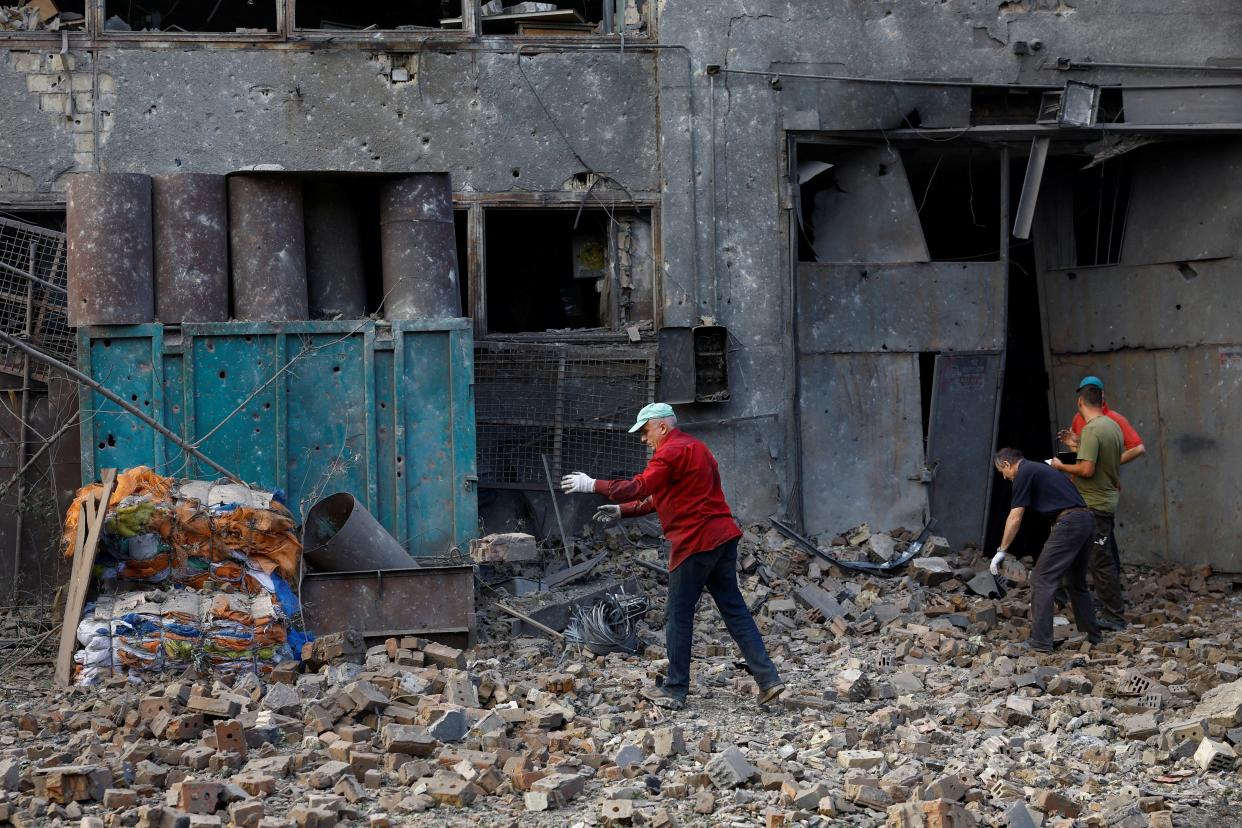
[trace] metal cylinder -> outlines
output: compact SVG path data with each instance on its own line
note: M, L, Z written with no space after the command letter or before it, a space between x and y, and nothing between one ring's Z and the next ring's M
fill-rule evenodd
M304 559L314 570L324 572L338 572L411 568L418 566L417 562L350 493L344 492L328 496L315 504L307 514L303 532Z
M179 173L153 177L153 196L156 320L166 323L227 321L229 316L228 297L228 221L225 177L221 175Z
M301 182L291 177L263 175L239 175L228 178L229 226L234 315L238 320L257 321L280 321L308 319L306 263Z
M309 314L311 318L333 318L358 319L366 316L366 286L359 221L347 189L334 181L306 183L304 190L305 226Z
M153 321L154 310L151 178L144 174L91 172L73 175L69 182L67 202L68 270L67 316L70 326L139 324Z
M459 317L461 313L456 238L453 215L451 178L447 173L422 173L387 180L381 188L380 215L385 318L391 320L424 320Z

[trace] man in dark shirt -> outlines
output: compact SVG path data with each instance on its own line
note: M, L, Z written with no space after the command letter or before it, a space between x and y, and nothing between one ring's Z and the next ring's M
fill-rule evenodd
M1076 625L1093 644L1102 641L1102 635L1096 621L1086 578L1092 545L1096 538L1095 520L1078 490L1065 475L1042 463L1026 460L1018 449L1004 448L995 454L994 465L1004 478L1012 482L1011 509L1006 521L1002 541L991 563L991 571L995 576L1007 555L1007 550L1017 535L1027 508L1053 519L1053 525L1031 575L1031 630L1028 644L1031 649L1052 652L1054 596L1064 575L1067 582Z
M738 539L743 535L723 495L717 463L705 444L676 428L676 418L670 405L654 402L641 410L631 432L641 431L641 438L654 452L645 470L630 480L596 480L579 471L562 478L562 490L567 493L594 493L606 496L615 503L599 507L596 517L603 520L657 513L671 547L669 562L669 587L665 613L665 632L669 669L662 687L647 690L643 695L659 706L677 709L683 706L689 688L692 629L695 610L704 588L711 594L728 630L739 647L759 688L759 705L767 705L785 689L738 587L736 572Z

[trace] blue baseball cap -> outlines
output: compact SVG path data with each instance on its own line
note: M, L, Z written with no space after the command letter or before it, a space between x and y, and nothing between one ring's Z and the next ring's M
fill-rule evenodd
M666 403L655 402L644 406L637 415L636 423L629 429L629 433L633 433L640 430L649 420L656 419L660 419L675 416L672 407Z
M1094 386L1102 390L1104 387L1103 381L1095 375L1089 375L1082 378L1077 388L1078 391L1087 386Z

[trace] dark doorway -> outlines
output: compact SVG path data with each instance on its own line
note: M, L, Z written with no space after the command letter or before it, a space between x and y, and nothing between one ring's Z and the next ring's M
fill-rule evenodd
M1033 243L1029 240L1011 238L1008 274L1008 314L1006 352L996 446L1017 448L1033 461L1041 462L1052 456L1054 435L1050 426L1048 404L1049 376L1044 356L1043 333ZM999 546L1009 508L1011 485L993 470L994 479L987 526L987 552ZM1011 552L1017 555L1037 555L1047 535L1049 523L1028 512ZM1011 180L1020 186L1025 172L1026 158L1014 158L1011 168ZM1015 212L1021 187L1011 187L1010 216Z

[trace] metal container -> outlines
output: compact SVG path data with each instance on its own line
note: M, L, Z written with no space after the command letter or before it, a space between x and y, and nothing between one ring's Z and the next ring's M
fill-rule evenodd
M382 185L380 200L381 239L385 318L392 320L429 320L460 317L461 313L456 238L453 215L451 177L446 173L423 173L391 179Z
M415 564L409 555L370 513L349 492L340 492L322 499L311 508L304 521L303 532L304 559L317 572L369 571L407 568Z
M234 316L240 320L263 321L283 321L308 319L306 259L301 182L284 176L240 175L228 178L228 191Z
M308 182L304 187L305 228L309 314L312 319L329 318L358 319L366 316L366 286L359 221L347 189L335 181Z
M476 625L474 606L474 574L472 566L430 566L421 568L378 571L308 573L303 577L301 597L308 628L320 635L349 629L356 630L369 639L406 635L425 637L464 649L474 646Z
M69 326L138 324L152 321L154 314L154 297L151 178L143 174L93 172L74 174L69 181L67 204L68 268L67 293L67 315Z
M153 177L153 198L156 319L165 323L227 321L229 313L228 301L228 215L225 177L221 175L179 173Z
M263 490L282 490L293 513L302 519L325 492L350 492L412 556L440 556L454 547L465 548L478 531L473 354L470 320L385 323L368 320L273 323L185 323L175 334L158 324L82 328L77 331L79 368L190 441L200 441L204 453ZM174 470L188 478L213 478L217 475L137 420L89 389L79 389L80 407L95 413L80 428L83 481L96 480L100 468L143 465Z

